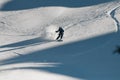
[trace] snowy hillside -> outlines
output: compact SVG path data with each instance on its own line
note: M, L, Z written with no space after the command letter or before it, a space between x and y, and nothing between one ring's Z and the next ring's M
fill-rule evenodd
M119 80L120 78L119 73L120 75L120 56L117 54L113 54L114 50L116 49L116 45L120 45L120 35L119 31L120 23L120 1L116 0L93 0L93 2L90 0L74 0L76 1L71 0L69 1L65 0L53 1L55 0L50 1L46 0L45 1L39 0L34 0L30 2L29 0L1 0L0 3L0 80L16 80L20 79L27 80ZM59 26L62 26L65 31L63 41L58 43L55 39L59 34L55 33Z

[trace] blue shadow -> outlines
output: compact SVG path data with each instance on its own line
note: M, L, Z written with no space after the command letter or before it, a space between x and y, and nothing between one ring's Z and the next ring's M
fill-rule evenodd
M36 38L33 38L31 39L18 42L5 45L1 46L0 47L1 48L5 48L16 47L27 46L36 44L40 44L52 41L50 40L43 39L39 37Z
M45 39L38 37L37 38L33 38L31 39L18 42L5 45L0 46L0 48L12 48L10 49L0 51L1 52L9 51L14 50L21 49L27 47L36 45L40 45L44 43L44 44L50 42L54 41L52 40Z
M103 47L106 49L99 49L102 47L107 43L113 39L117 39L119 36L115 34L117 33L111 33L113 34L109 34L93 38L81 41L71 43L63 45L56 47L51 48L43 50L39 50L22 56L20 56L10 59L0 62L5 64L0 64L2 65L20 63L34 62L37 63L60 63L62 64L55 67L28 67L24 69L33 69L49 71L50 72L59 74L66 75L78 78L87 78L87 80L102 80L104 77L104 72L107 68L109 71L107 72L110 72L109 68L112 67L114 70L115 68L111 65L117 66L119 67L120 65L118 65L119 63L120 58L115 60L117 60L118 61L114 62L114 65L111 61L110 63L112 55L111 56L108 54L112 54L112 52L107 45L107 47ZM112 76L114 73L114 71L112 75L111 73L111 76L106 76L105 80L118 80L114 77ZM120 79L119 74L116 74L114 75L118 77L115 77L119 79ZM120 73L120 71L119 71L116 73ZM111 44L111 43L112 42L108 43ZM107 49L107 51L104 50ZM104 66L106 67L103 67ZM107 79L108 78L110 79Z
M6 11L21 10L28 9L40 7L46 7L55 6L58 7L56 6L60 7L58 6L65 7L73 7L71 8L77 7L81 7L95 5L108 2L112 1L116 1L114 0L12 0L10 1L3 5L3 6L0 10L2 11Z

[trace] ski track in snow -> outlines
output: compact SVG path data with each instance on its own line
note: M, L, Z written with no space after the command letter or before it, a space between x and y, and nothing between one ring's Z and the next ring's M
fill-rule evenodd
M109 11L108 10L108 15L114 20L116 28L116 32L119 32L120 27L120 23L118 19L117 21L117 18L115 16L116 14L115 13L118 8L120 8L120 6L118 6L114 8ZM112 37L111 40L110 40L104 44L102 45L91 49L83 52L81 52L81 55L79 52L73 55L70 56L76 57L77 56L81 56L87 54L89 52L91 52L103 47L109 44L113 41ZM74 24L73 23L73 25L74 25ZM68 28L69 28L69 27L68 26Z
M49 44L53 44L51 45L55 46L59 44L61 44L61 43L57 43L52 41L49 42L49 40L46 45L46 42L44 42L32 44L21 46L10 48L9 48L2 50L1 48L0 52L9 52L9 51L13 53L13 54L18 56L22 56L24 55L20 53L22 52L18 52L20 48L21 49L23 50L25 47L26 51L27 49L31 49L31 47L34 48L38 47L39 48L35 49L36 51L41 48L42 48L43 45L49 46ZM51 63L53 64L49 63L45 64L47 63L43 64L45 63L24 63L24 65L22 64L18 64L5 66L1 66L0 70L5 71L6 70L7 71L11 69L12 68L19 69L23 67L27 67L25 68L30 67L42 67L40 66L45 67L52 67L56 66L56 63ZM109 38L111 39L107 42L108 41L104 42L105 43L95 47L92 47L92 48L82 52L78 52L72 55L68 55L73 57L69 57L72 58L73 58L73 59L78 56L87 55L89 54L87 53L92 53L92 52L97 50L101 48L103 48L107 46L113 42L115 42L113 40L115 39L111 38ZM118 6L114 8L109 11L108 10L108 14L111 18L111 20L112 18L115 24L116 30L116 32L118 32L120 27L120 23L118 19L117 19L115 15L117 14L115 13L118 8L120 8L120 6ZM78 23L72 23L68 25L66 25L64 26L65 30L67 30L80 23L81 22L76 22ZM64 42L63 41L62 44L66 44L64 43L68 41L64 40L66 41ZM40 44L44 44L40 46L39 47ZM80 45L80 47L84 47L82 46Z
M108 15L112 17L111 18L114 20L117 30L116 28L116 32L118 32L120 27L120 23L119 20L117 20L116 16L115 18L116 12L115 14L116 11L120 6L118 6L112 9L112 10L108 12Z
M118 8L120 7L120 6L118 6L116 7L110 11L109 12L108 16L109 14L113 20L114 20L116 25L117 25L117 30L119 30L120 24L116 17L115 16L115 12L117 9ZM76 53L76 55L72 55L72 56L83 55L86 53L94 50L100 48L100 46L95 48L94 48L90 50L88 50L82 53L83 54ZM72 27L73 26L78 24L78 22L76 23L72 23L69 25L65 25L65 30L66 30ZM25 47L21 47L15 48L18 49L19 49L27 47L26 45ZM7 50L3 50L6 51L11 51L15 49L13 49L9 49ZM111 39L110 41L105 44L107 44L111 42ZM104 44L105 45L100 45L102 46L106 45ZM2 51L0 51L0 52L4 52ZM30 44L29 46L31 46Z
M109 14L114 21L117 29L116 28L116 32L119 32L120 24L119 20L116 20L118 19L114 16L117 15L115 13L116 11L120 6L118 6L114 8L110 11L109 10L108 16ZM114 40L112 39L110 40L108 41L110 42L107 42L103 45L97 47L86 51L84 53L83 51L81 55L79 52L74 55L71 55L74 57L84 55L89 52L93 51L97 49L105 46L109 44Z

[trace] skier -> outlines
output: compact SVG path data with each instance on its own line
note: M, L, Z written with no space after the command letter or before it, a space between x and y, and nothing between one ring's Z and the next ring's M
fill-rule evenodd
M59 31L58 37L55 39L58 40L59 39L60 41L63 37L64 33L64 31L62 27L58 27L60 28L55 32L58 33Z

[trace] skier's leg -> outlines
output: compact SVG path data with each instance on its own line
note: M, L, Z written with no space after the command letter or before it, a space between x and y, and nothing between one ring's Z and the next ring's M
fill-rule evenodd
M60 35L60 33L56 39L57 41L59 39Z
M61 34L60 37L61 40L63 38L63 34Z

